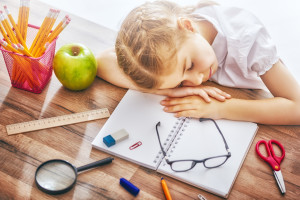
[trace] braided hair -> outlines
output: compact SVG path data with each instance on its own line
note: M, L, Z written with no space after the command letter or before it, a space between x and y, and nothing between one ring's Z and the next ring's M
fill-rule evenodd
M148 2L132 10L124 20L118 33L115 45L115 49L117 57L118 64L122 69L133 81L136 85L142 88L151 89L158 88L162 81L162 77L172 72L172 66L176 66L176 53L186 37L186 32L178 28L177 23L178 17L188 16L194 9L185 9L172 2L164 1L156 1L154 2Z

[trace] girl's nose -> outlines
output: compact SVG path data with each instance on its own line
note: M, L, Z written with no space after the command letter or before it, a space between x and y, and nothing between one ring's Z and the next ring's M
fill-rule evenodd
M204 77L203 73L198 74L194 73L185 80L182 83L183 86L196 86L201 85L201 84L203 81L203 77Z

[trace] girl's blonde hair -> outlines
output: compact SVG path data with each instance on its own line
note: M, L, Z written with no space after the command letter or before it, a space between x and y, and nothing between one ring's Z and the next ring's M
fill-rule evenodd
M170 65L174 63L174 57L181 43L183 42L187 35L185 31L177 27L177 21L178 17L187 17L192 13L195 8L213 4L209 2L206 2L193 7L189 7L183 8L172 2L164 1L157 1L153 2L148 2L132 10L125 19L122 24L116 40L115 47L118 64L129 77L141 88L153 89L159 87L161 82L160 77L170 72Z

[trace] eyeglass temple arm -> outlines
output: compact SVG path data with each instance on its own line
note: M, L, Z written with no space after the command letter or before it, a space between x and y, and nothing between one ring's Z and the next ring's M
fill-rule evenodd
M200 118L199 120L200 122L209 120L213 122L221 135L223 140L224 141L226 150L229 152L229 148L227 144L226 140L222 133L222 132L219 127L215 121L216 120L214 120L210 118Z
M158 126L160 126L160 122L159 121L156 125L156 131L158 138L159 143L163 154L166 158L166 154L164 150L163 149L160 138L158 130Z

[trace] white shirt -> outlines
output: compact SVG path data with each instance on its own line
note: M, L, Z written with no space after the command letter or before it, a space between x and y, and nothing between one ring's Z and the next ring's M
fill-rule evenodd
M239 8L215 6L208 6L206 7L197 9L193 14L203 20L203 18L213 24L218 32L212 46L215 52L218 62L218 69L214 75L209 79L211 80L225 86L240 88L257 89L267 89L259 76L262 75L272 67L279 59L276 48L269 34L261 22L252 14L248 11Z

